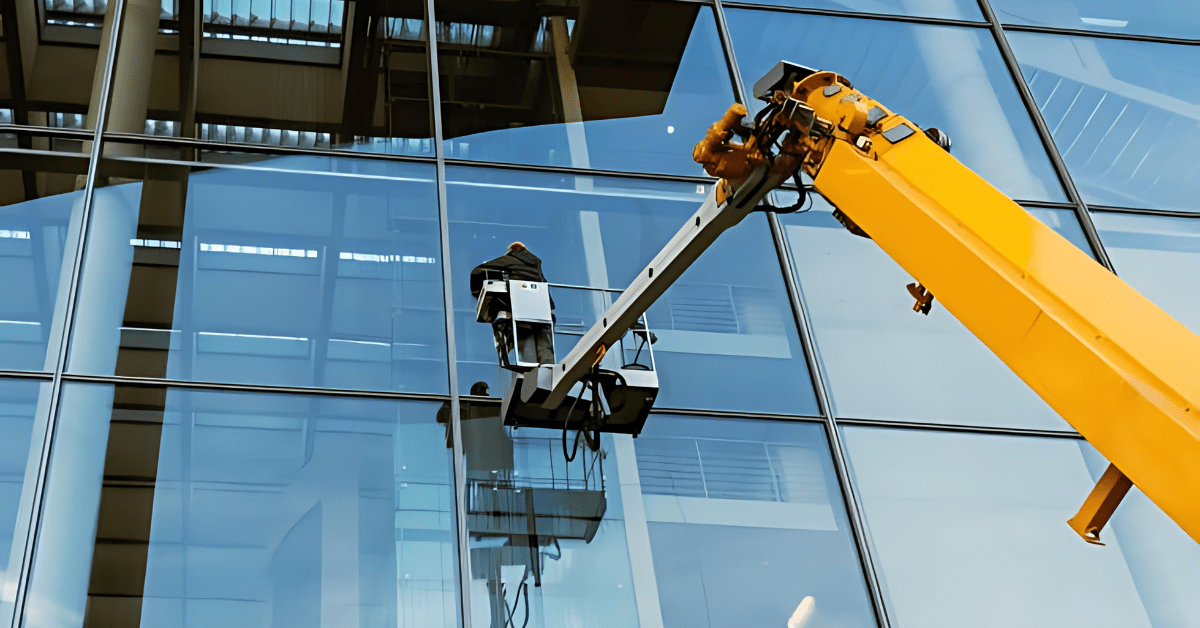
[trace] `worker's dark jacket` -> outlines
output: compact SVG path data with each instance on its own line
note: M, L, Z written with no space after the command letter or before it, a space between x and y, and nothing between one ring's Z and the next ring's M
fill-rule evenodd
M476 266L470 274L470 286L473 297L478 297L484 283L488 279L502 279L506 272L508 279L543 282L547 281L541 270L541 261L538 257L527 250L510 251L502 256Z

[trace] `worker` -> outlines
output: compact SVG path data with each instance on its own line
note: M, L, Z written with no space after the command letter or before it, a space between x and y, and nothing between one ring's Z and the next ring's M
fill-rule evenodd
M477 299L485 281L489 279L547 282L542 270L542 261L522 243L518 241L510 244L504 255L476 266L470 273L470 285L472 296ZM539 325L531 328L519 323L518 330L517 347L521 361L552 365L555 361L553 347L553 331L551 326ZM505 347L513 347L510 325L493 325L498 341L503 341ZM552 297L550 303L552 311L554 306ZM503 320L500 316L497 321Z

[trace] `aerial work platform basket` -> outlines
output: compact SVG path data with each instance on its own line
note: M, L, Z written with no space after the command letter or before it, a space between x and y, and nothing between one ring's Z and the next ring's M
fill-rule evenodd
M554 321L548 283L493 278L485 282L480 292L477 307L477 321L491 324L500 367L510 371L511 383L504 393L501 415L506 426L577 430L592 434L600 432L639 434L659 392L652 345L656 338L641 319L608 351L599 351L593 370L574 386L565 401L552 409L543 406L552 385L554 346ZM596 439L588 437L589 446Z

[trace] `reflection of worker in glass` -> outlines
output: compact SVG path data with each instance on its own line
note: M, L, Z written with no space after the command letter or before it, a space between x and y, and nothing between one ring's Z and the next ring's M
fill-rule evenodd
M525 281L547 282L541 267L541 260L535 255L521 242L513 242L508 248L506 254L475 267L470 274L470 284L472 295L477 299L486 279L505 279ZM521 361L551 364L555 362L553 348L553 330L548 326L538 326L532 329L522 325L518 329L518 350ZM508 347L512 347L511 328L505 325L495 327L496 332ZM551 298L551 309L554 304Z

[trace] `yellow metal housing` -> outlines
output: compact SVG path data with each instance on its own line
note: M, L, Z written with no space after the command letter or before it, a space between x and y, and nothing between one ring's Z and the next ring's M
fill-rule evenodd
M1194 539L1200 541L1200 347L1200 338L951 156L918 130L892 144L879 132L865 131L870 143L865 151L846 140L832 142L813 184L944 306ZM891 114L880 128L910 123Z
M918 281L908 287L916 299L915 311L927 312L933 296L1113 464L1070 525L1087 540L1098 543L1100 530L1128 488L1128 478L1196 540L1200 540L1200 338L954 158L920 128L853 88L845 78L830 72L815 72L783 62L778 77L790 74L795 79L758 94L769 102L756 128L773 135L762 141L757 134L741 144L730 141L741 107L731 108L693 153L706 170L738 188L747 169L766 168L781 179L799 168L813 177L814 187L840 210L834 215L850 230L869 237ZM780 150L771 158L760 153L778 140Z

